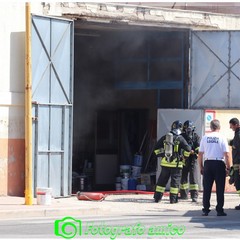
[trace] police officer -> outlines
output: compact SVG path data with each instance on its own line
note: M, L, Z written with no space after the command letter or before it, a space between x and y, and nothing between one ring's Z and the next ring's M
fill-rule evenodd
M197 203L198 193L198 160L197 162L198 153L200 142L200 138L196 132L195 131L195 127L192 121L188 120L184 122L183 127L183 133L181 134L185 139L191 148L192 149L191 153L189 157L183 160L183 165L181 181L180 188L180 198L183 199L188 199L188 191L190 191L192 201ZM191 184L188 184L188 175L189 177L189 183Z
M232 151L233 169L233 179L236 190L239 195L240 195L240 128L239 121L237 118L233 118L229 121L230 127L230 128L235 132L233 140L229 143L232 147ZM240 210L240 205L239 205L235 207L236 210Z
M178 120L174 122L172 124L170 133L167 134L160 138L157 143L154 151L157 156L161 157L161 172L159 177L157 183L154 195L155 202L159 202L162 198L164 191L165 193L165 188L169 178L171 178L170 187L170 203L178 203L178 195L180 182L181 178L182 168L182 150L185 157L189 157L191 149L184 138L181 135L182 123Z
M210 211L210 203L211 193L214 180L216 184L217 205L216 208L217 216L226 216L227 214L225 213L223 208L224 204L224 194L226 175L226 170L230 168L229 153L229 147L226 138L219 133L220 127L220 121L215 119L210 122L210 127L212 132L206 135L201 139L198 157L200 169L201 174L203 174L203 207L202 212L203 210L203 216L207 216ZM205 160L203 165L203 155Z

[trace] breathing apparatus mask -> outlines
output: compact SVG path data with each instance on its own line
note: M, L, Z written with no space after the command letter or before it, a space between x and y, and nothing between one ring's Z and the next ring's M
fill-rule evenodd
M184 131L186 135L190 138L194 137L193 136L193 134L195 130L195 126L194 126L192 121L188 120L184 122L183 129L183 133Z

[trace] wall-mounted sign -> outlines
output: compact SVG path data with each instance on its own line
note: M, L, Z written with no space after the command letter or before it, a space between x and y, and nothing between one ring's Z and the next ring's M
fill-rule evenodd
M205 110L205 132L209 132L211 131L210 126L210 122L214 119L215 119L216 112L213 110Z

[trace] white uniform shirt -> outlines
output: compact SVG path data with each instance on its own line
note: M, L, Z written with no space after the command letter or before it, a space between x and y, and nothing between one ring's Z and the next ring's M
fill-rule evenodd
M199 152L204 152L204 156L205 160L209 159L214 160L223 160L224 158L224 152L229 152L229 148L228 143L226 138L222 136L219 132L212 132L202 137L200 144Z

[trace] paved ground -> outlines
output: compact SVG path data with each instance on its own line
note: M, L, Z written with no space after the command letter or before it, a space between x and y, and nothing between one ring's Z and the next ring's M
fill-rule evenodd
M158 203L153 203L153 194L129 194L107 195L105 200L96 202L97 201L90 201L78 200L76 196L73 196L66 198L51 199L51 205L37 205L35 198L33 204L34 205L25 205L25 199L20 197L0 196L0 219L22 218L35 217L43 217L66 216L70 215L73 216L78 216L80 215L85 216L108 215L121 214L125 215L140 214L155 214L158 212L177 211L184 212L184 214L188 214L192 213L201 215L202 203L202 193L200 193L199 200L197 203L193 203L189 200L181 201L177 204L170 204L168 195L164 196L162 201ZM238 214L238 211L233 211L234 207L240 203L240 197L235 193L225 193L225 209L228 214ZM213 210L215 209L216 199L215 193L212 193L211 204ZM216 211L211 211L210 215L216 215Z

